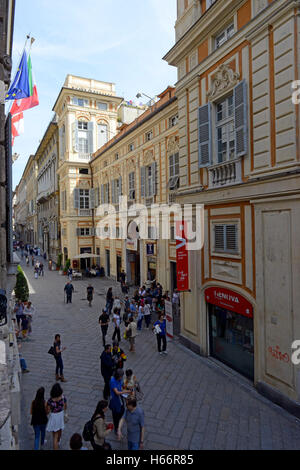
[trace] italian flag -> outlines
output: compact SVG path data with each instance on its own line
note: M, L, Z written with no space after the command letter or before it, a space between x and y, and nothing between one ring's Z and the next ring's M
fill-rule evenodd
M21 113L26 110L30 109L38 105L39 105L39 100L38 96L37 89L33 73L32 68L31 56L29 54L28 63L28 69L29 81L30 95L29 97L14 101L11 109L10 112L12 116Z
M24 118L23 113L20 113L12 117L12 122L11 120L12 128L12 147L14 144L14 138L24 133Z

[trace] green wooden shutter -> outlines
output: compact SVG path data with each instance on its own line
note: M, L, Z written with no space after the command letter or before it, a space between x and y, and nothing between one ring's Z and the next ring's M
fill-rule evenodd
M95 207L95 191L92 187L92 189L90 189L90 209L94 209Z
M101 188L101 204L104 204L105 203L104 192L104 186L102 183Z
M157 193L157 164L158 163L154 162L151 165L151 176L152 180L151 187L152 189L151 194L152 192L151 196L155 196Z

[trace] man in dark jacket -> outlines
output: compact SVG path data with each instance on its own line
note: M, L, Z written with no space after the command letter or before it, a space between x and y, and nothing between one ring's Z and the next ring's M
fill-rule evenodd
M106 345L105 348L100 357L101 363L101 373L103 377L105 384L103 392L103 396L105 400L108 400L110 395L110 381L113 373L113 369L114 363L112 358L111 349L111 345Z
M72 303L72 293L74 292L74 288L72 284L69 282L68 282L65 287L64 290L66 292L67 298L67 304L70 303Z

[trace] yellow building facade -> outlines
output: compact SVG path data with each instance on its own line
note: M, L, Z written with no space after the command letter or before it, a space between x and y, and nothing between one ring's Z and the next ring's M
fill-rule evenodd
M148 220L148 224L146 237L133 239L128 236L132 222L140 215L138 211L133 215L128 212L127 223L121 228L121 222L117 222L116 239L103 240L95 236L95 247L98 258L98 264L104 267L106 274L113 279L119 279L119 274L123 269L126 273L128 283L132 285L140 285L156 278L168 290L174 288L176 281L176 251L174 235L174 231L170 230L172 239L162 240L158 233L157 219L151 215L150 206L154 204L168 204L176 192L179 181L179 144L177 119L178 111L174 88L168 87L159 97L159 101L130 124L124 126L117 136L94 154L91 164L96 203L95 208L102 204L111 204L118 214L120 209L119 202L119 196L127 196L127 202L125 212L135 205L140 204L144 205ZM99 212L95 209L95 229L101 220ZM171 179L175 184L170 186Z
M300 385L300 372L292 361L292 342L300 337L299 284L300 280L299 243L300 238L299 119L299 106L292 102L293 82L299 78L299 7L295 2L287 0L203 0L196 2L189 0L178 0L178 16L176 24L176 43L164 58L178 69L176 95L178 99L180 150L180 186L176 200L181 204L191 202L205 206L204 249L189 253L189 280L191 292L183 292L181 300L182 310L181 341L200 354L213 357L251 379L260 391L299 415Z

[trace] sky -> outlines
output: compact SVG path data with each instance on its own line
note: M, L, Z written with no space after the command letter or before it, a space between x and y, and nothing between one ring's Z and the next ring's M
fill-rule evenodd
M18 184L30 155L35 153L53 115L52 109L67 74L75 75L115 83L117 96L123 97L127 100L136 100L136 94L141 91L152 97L160 93L168 86L176 84L176 69L161 59L174 44L175 38L174 28L176 17L176 0L16 0L16 6L13 45L13 73L17 66L23 50L27 33L35 38L31 53L33 69L37 85L40 103L38 107L24 112L25 133L15 139L13 153L19 154L19 158L13 165L13 187Z

